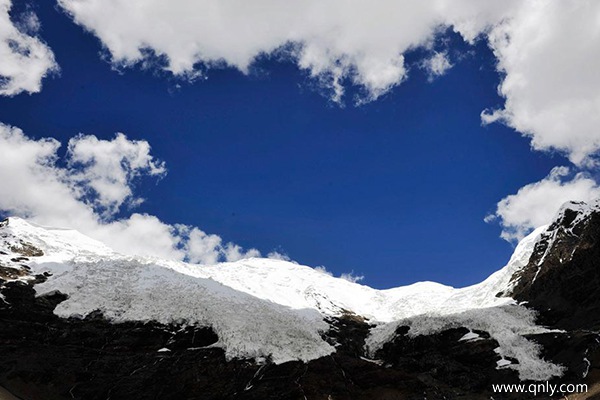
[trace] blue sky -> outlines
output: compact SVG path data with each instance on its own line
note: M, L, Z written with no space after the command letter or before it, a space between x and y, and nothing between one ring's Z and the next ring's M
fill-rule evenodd
M543 181L555 166L574 166L565 179L582 179L584 169L572 156L574 150L533 151L530 137L524 137L506 123L482 124L481 111L503 108L506 98L497 92L507 74L498 71L498 59L485 37L467 44L461 34L448 30L438 34L428 48L410 49L404 53L407 73L402 82L366 104L356 105L352 99L365 88L346 75L342 83L347 87L343 104L337 104L311 74L293 60L263 55L253 62L250 72L245 74L233 65L208 69L205 76L192 82L153 66L114 67L110 52L93 33L87 33L55 4L13 1L12 20L24 12L35 12L42 27L38 35L51 50L61 71L44 79L42 91L0 97L0 122L22 129L31 141L51 136L62 143L57 164L60 169L70 167L64 160L67 141L81 133L109 142L120 131L130 140L148 141L154 158L165 162L168 173L162 177L134 176L130 183L136 195L146 199L141 205L123 207L109 219L126 218L133 212L156 216L166 224L186 223L246 248L257 248L263 255L275 250L305 265L324 266L335 275L351 271L366 278L361 282L381 289L429 279L458 287L478 282L507 262L515 245L500 238L502 220L484 223L484 216L497 212L497 202L533 182ZM433 79L422 64L427 55L438 51L446 54L453 67ZM595 169L587 168L584 173L587 180ZM4 205L6 215L15 209Z

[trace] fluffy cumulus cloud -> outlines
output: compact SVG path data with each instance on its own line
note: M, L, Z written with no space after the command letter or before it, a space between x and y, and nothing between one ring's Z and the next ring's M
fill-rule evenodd
M345 0L285 2L278 0L57 0L75 22L99 37L116 68L135 66L161 68L190 81L206 74L207 69L228 66L247 73L258 57L271 56L291 61L324 87L334 101L344 102L348 85L359 88L356 102L373 101L407 79L411 66L405 63L406 52L422 47L427 55L417 64L433 78L445 74L452 65L447 53L433 46L440 33L452 29L468 42L485 39L494 53L501 77L498 89L505 102L499 108L482 111L483 123L502 122L531 139L533 149L558 151L568 156L577 168L595 168L600 147L600 73L600 2L589 0L441 0L373 1ZM123 136L108 142L87 136L74 139L68 146L69 168L57 168L55 163L57 143L53 140L31 141L22 136L19 145L28 158L16 160L16 166L30 160L23 172L38 184L16 189L1 200L13 207L29 207L39 218L53 215L67 225L88 224L86 230L98 229L96 236L117 237L115 232L128 231L139 236L145 223L160 233L152 247L159 253L173 252L195 260L234 259L247 254L234 245L222 244L219 238L196 229L166 225L151 216L135 215L127 220L105 222L124 205L139 202L132 193L129 182L140 174L162 176L165 167L151 158L143 143L129 141ZM544 180L526 186L500 202L495 217L504 225L503 238L519 238L530 228L546 222L563 200L586 200L599 194L596 183L586 175L557 168ZM33 15L26 16L18 29L9 17L10 0L0 0L0 95L39 91L42 77L56 67L51 51L33 33L39 24ZM65 201L51 206L35 195L43 188L53 188L48 196ZM5 134L16 130L4 127L3 140L13 140ZM69 222L69 215L85 215Z
M35 36L40 24L35 14L29 12L19 17L19 23L14 23L10 14L12 4L10 0L0 0L0 95L7 96L13 96L23 92L33 93L40 91L42 79L48 74L57 71L58 67L54 59L54 55L48 46Z
M140 204L141 199L133 198L133 194L129 183L136 177L141 175L162 176L166 171L164 163L156 162L150 154L150 145L144 141L129 141L124 134L119 133L112 141L100 140L93 136L87 136L81 135L70 140L68 144L68 162L73 172L70 177L83 190L87 189L94 204L108 215L116 213L126 200L134 204Z
M424 69L428 72L430 81L437 77L445 74L447 70L453 66L449 60L446 52L435 52L431 57L423 61L422 65Z
M59 4L81 25L99 37L117 66L146 65L157 59L162 67L176 75L195 78L209 67L228 65L246 72L257 57L271 54L290 59L328 89L332 99L342 101L346 85L356 85L363 90L359 102L373 100L401 83L409 72L403 55L418 46L431 50L431 55L421 62L432 78L446 72L451 65L445 52L435 52L432 45L435 36L450 27L470 43L481 37L488 41L497 58L502 80L499 91L506 100L502 108L482 112L483 122L500 121L529 136L535 149L556 149L567 154L575 164L585 164L600 147L600 58L597 50L600 46L600 2L588 0L561 1L557 0L457 0L405 1L383 0L370 1L346 0L286 2L275 0L176 0L167 2L156 0L59 0Z
M524 2L512 17L495 27L489 34L489 42L498 60L498 68L505 75L498 91L507 99L503 109L484 112L483 116L484 122L501 121L531 137L533 147L537 149L556 149L566 153L578 165L590 163L589 157L600 148L600 52L600 2L587 0L563 1L538 0Z
M0 124L0 147L3 151L0 160L0 209L12 215L24 216L41 224L74 228L107 244L117 250L127 254L149 255L198 263L213 263L224 260L231 261L261 255L256 249L245 250L233 243L224 243L220 236L207 234L196 227L166 224L154 216L136 213L121 219L115 217L123 204L139 204L140 200L134 196L131 186L134 178L141 176L162 176L165 172L165 165L150 155L150 147L147 142L129 140L124 134L117 134L113 140L102 140L92 136L81 135L69 140L65 163L61 166L57 153L61 145L57 140L50 138L35 140L27 137L20 129Z
M517 193L506 197L498 203L495 213L486 217L486 221L498 220L503 228L502 237L509 241L520 240L533 229L550 222L561 205L568 201L589 201L600 197L600 186L589 176L581 172L573 174L568 167L556 167L541 181L529 184L519 189Z
M363 100L372 100L399 84L408 76L403 53L419 46L430 47L437 32L445 26L453 26L468 40L472 40L483 30L501 20L512 8L516 1L504 1L501 6L491 0L463 0L405 1L381 0L369 2L353 0L283 2L276 0L245 1L241 0L176 0L167 2L156 0L59 0L59 4L72 16L75 21L98 36L118 66L146 63L150 54L163 60L165 69L177 75L196 77L202 68L227 65L246 72L257 57L276 52L293 60L313 77L330 89L334 100L341 101L346 83L358 85L363 89ZM449 66L439 56L431 60L434 71L441 73Z

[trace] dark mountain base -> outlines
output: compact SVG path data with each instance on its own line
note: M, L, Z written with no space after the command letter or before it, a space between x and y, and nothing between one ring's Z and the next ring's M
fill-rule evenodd
M378 362L362 358L362 348L370 326L358 316L349 315L329 320L332 329L324 335L327 341L337 344L337 352L331 356L305 363L297 362L258 365L250 360L226 360L223 350L211 347L219 338L210 328L132 322L112 324L98 312L83 319L65 319L55 316L51 311L66 297L59 293L35 298L33 285L46 279L43 275L30 283L7 282L2 290L7 303L0 302L0 385L21 399L30 400L78 399L86 400L153 399L324 399L490 399L491 383L517 383L518 379L514 371L495 369L498 357L494 351L498 344L482 331L482 340L466 342L458 340L468 331L464 328L452 329L433 335L409 338L406 327L399 327L396 338L377 353ZM572 369L581 373L581 351L589 351L588 343L593 335L577 335L575 342L565 336L562 342L546 337L539 338L547 345L547 357L566 362L577 359L580 363ZM494 395L494 399L508 398L523 399L523 395L503 396ZM599 367L596 356L593 367Z

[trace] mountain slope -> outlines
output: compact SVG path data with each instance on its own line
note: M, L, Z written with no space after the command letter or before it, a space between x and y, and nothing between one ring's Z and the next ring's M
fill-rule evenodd
M178 264L163 266L160 260L126 257L113 252L101 244L70 230L47 229L29 224L23 220L11 218L8 226L4 228L5 241L26 241L42 251L44 255L36 257L30 265L33 274L45 274L49 278L35 287L38 295L59 292L67 295L68 299L58 304L54 311L56 315L66 318L73 317L81 318L98 310L107 318L114 322L135 321L155 321L161 323L185 322L185 324L212 327L220 337L219 345L226 349L228 356L245 358L270 357L276 362L313 359L330 354L334 349L320 338L319 331L327 328L318 312L311 309L291 309L276 303L263 301L252 296L223 285L211 279L183 273L184 269ZM63 247L68 241L69 247Z
M583 271L596 268L597 206L579 205L572 216L573 205L562 209L553 225L536 230L518 245L508 265L478 285L457 289L427 281L390 290L378 290L327 275L312 268L280 260L252 259L210 266L120 255L100 243L71 230L40 227L15 217L0 225L0 318L3 323L0 339L0 384L32 399L41 398L35 387L49 388L39 380L52 382L56 398L100 398L110 392L111 398L144 397L149 388L164 390L155 380L166 375L160 363L179 373L175 381L187 386L192 398L303 398L383 398L367 396L399 395L420 399L426 391L431 398L450 398L463 392L485 397L491 383L574 378L589 373L596 334L558 331L552 323L545 327L535 324L538 312L550 322L546 308L551 291L562 291L561 270L574 259ZM66 348L69 355L64 372L33 372L31 364L45 357L59 365ZM561 315L576 307L577 298L568 297L572 287L563 287ZM578 347L567 355L552 344ZM596 300L589 300L590 306L579 314L596 311ZM138 355L124 360L118 349ZM517 303L513 298L529 303L531 309ZM113 362L121 365L118 372L110 369ZM569 285L576 284L578 274L572 275ZM586 289L583 296L594 296L596 292ZM98 371L95 359L106 365ZM115 395L117 388L128 394ZM43 335L33 327L43 327ZM191 366L200 359L200 367ZM215 378L215 370L224 374ZM586 322L586 329L596 325ZM75 371L84 370L82 378Z
M544 323L556 325L564 329L583 328L597 331L600 327L600 201L589 204L578 202L569 202L562 206L553 222L536 243L532 255L527 264L515 274L513 281L514 287L508 294L518 300L528 302L530 306L539 311L544 319Z

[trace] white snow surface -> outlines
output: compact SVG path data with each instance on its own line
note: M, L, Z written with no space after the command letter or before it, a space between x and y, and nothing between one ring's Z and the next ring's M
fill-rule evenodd
M588 217L591 213L600 211L600 199L596 199L588 202L578 201L571 201L564 203L556 214L553 220L558 220L562 219L564 215L567 210L575 211L577 214L573 222L571 222L570 226L576 226L580 222Z
M163 323L173 322L213 327L219 338L217 345L224 348L228 357L253 358L269 357L277 363L293 360L309 360L331 354L335 349L321 339L319 332L328 328L320 313L314 309L291 309L283 305L263 300L226 286L212 279L194 276L187 273L189 266L182 263L171 263L156 259L124 256L112 251L107 247L72 230L43 228L16 218L10 218L7 230L15 236L44 250L45 256L35 258L31 266L35 273L49 272L53 274L45 283L34 286L39 296L57 290L68 295L68 299L57 306L54 313L62 317L83 317L95 310L101 310L106 317L115 321L135 320L139 321L154 320Z
M535 343L525 339L523 335L549 332L548 329L535 325L535 313L515 303L502 306L482 308L475 308L452 314L442 314L433 312L396 321L375 327L366 342L370 355L374 356L375 351L394 338L396 329L400 326L409 326L408 335L414 337L420 335L428 335L447 329L463 327L486 331L500 344L497 352L502 358L509 357L519 360L519 364L506 365L505 362L502 366L517 370L521 380L548 380L553 377L562 375L564 368L542 359L540 355L541 347Z
M481 338L481 336L475 332L469 331L469 332L459 339L459 341L473 341Z
M45 282L35 286L38 295L58 290L70 297L56 307L55 313L62 317L78 316L83 317L97 309L114 321L137 320L154 320L164 323L175 322L213 327L219 337L217 345L224 348L228 357L253 358L269 358L277 363L293 360L310 360L330 354L335 349L321 339L320 332L329 329L322 317L350 312L360 315L379 325L368 339L368 347L373 352L391 339L398 324L411 325L410 334L428 333L458 324L469 328L488 331L500 344L501 355L519 359L520 363L512 367L519 370L523 379L543 379L560 374L561 368L539 359L539 348L519 335L542 330L535 326L531 313L508 297L496 297L497 292L506 292L514 283L509 281L514 272L526 265L538 238L546 227L539 228L520 242L508 264L480 284L458 289L432 282L426 282L385 290L379 290L331 276L313 268L282 260L255 258L214 265L199 265L147 257L132 257L118 254L103 244L72 230L42 227L18 218L10 218L8 227L2 228L17 238L41 248L45 256L35 258L31 266L35 273L51 272L52 276Z

